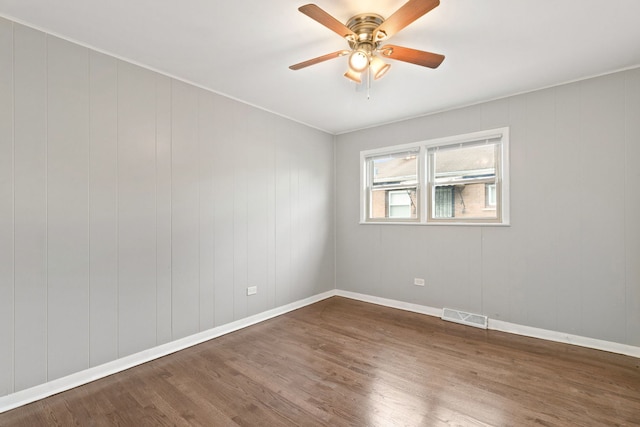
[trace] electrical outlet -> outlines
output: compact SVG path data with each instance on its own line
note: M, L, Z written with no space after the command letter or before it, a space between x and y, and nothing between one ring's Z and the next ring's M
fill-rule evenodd
M414 285L419 286L425 286L425 280L422 278L414 278Z
M252 286L247 288L247 295L253 295L257 293L257 286Z

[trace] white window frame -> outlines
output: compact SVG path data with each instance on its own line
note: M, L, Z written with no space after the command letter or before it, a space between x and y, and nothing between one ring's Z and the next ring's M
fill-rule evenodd
M509 145L509 127L493 129L412 143L360 151L360 224L408 224L431 225L464 225L487 226L510 226ZM435 147L459 144L486 139L492 139L500 137L500 155L498 161L499 165L497 169L496 178L497 219L471 218L459 218L437 219L429 218L429 192L432 186L429 180L430 174L428 156L428 150ZM418 150L417 219L398 219L390 218L378 219L370 218L371 204L369 187L370 183L370 163L367 159L378 156L413 150Z
M422 180L424 166L423 159L424 157L422 148L418 145L412 143L361 152L361 190L360 194L361 202L361 223L415 223L420 222L421 199L424 192L422 188L423 187ZM373 165L365 160L370 157L377 157L396 154L416 150L417 160L416 209L418 213L417 218L375 218L369 217L372 202L369 187L370 183L368 178L373 176ZM403 189L404 185L395 187L389 187L388 190Z

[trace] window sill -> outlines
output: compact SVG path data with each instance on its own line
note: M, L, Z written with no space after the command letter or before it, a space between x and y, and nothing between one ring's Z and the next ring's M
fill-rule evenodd
M492 223L470 222L418 222L396 221L381 221L377 222L373 221L360 221L359 224L362 225L402 225L425 226L466 226L479 227L477 226L486 227L508 227L512 225L509 223Z

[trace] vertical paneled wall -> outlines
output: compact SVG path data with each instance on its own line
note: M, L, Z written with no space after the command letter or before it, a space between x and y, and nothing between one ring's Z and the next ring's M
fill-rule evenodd
M90 87L89 166L89 273L89 343L90 353L89 365L94 366L118 358L118 171L118 144L113 142L118 140L118 95L117 90L118 60L90 51L89 66Z
M118 311L118 347L120 356L131 354L156 344L156 237L156 102L154 73L126 63L118 63L117 116L117 197L118 231L117 235L118 267L117 307Z
M14 192L13 196L14 270L13 290L14 294L14 380L16 389L23 389L45 381L48 377L48 288L47 271L48 267L47 210L47 154L48 150L47 125L47 40L44 34L19 26L15 26L13 36L14 59L13 106L14 142L13 169ZM0 203L6 204L9 199Z
M0 396L8 394L334 288L333 221L333 136L0 18ZM258 294L246 296L247 286L258 286Z
M336 142L336 226L337 288L435 307L450 307L484 314L493 319L640 347L640 227L637 219L640 208L640 169L637 162L640 150L640 68L587 80L339 136ZM510 126L511 223L509 227L481 226L437 226L359 225L359 154L361 150L461 134L504 126ZM413 287L413 277L425 278L426 287Z
M89 57L87 49L53 38L47 38L47 127L46 178L47 280L47 347L48 377L56 378L75 372L77 366L87 365L89 352L88 280L89 275Z
M13 27L5 21L0 20L0 344L0 374L0 396L5 395L13 390L14 378L14 350L15 346L14 333L14 262L15 258L14 241L14 139L13 100L14 96Z

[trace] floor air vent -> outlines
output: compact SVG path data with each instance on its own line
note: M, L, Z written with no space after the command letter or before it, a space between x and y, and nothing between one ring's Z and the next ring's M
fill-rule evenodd
M442 319L445 320L463 324L480 328L486 329L488 326L488 320L487 316L469 313L457 310L446 308L444 308L442 314Z

